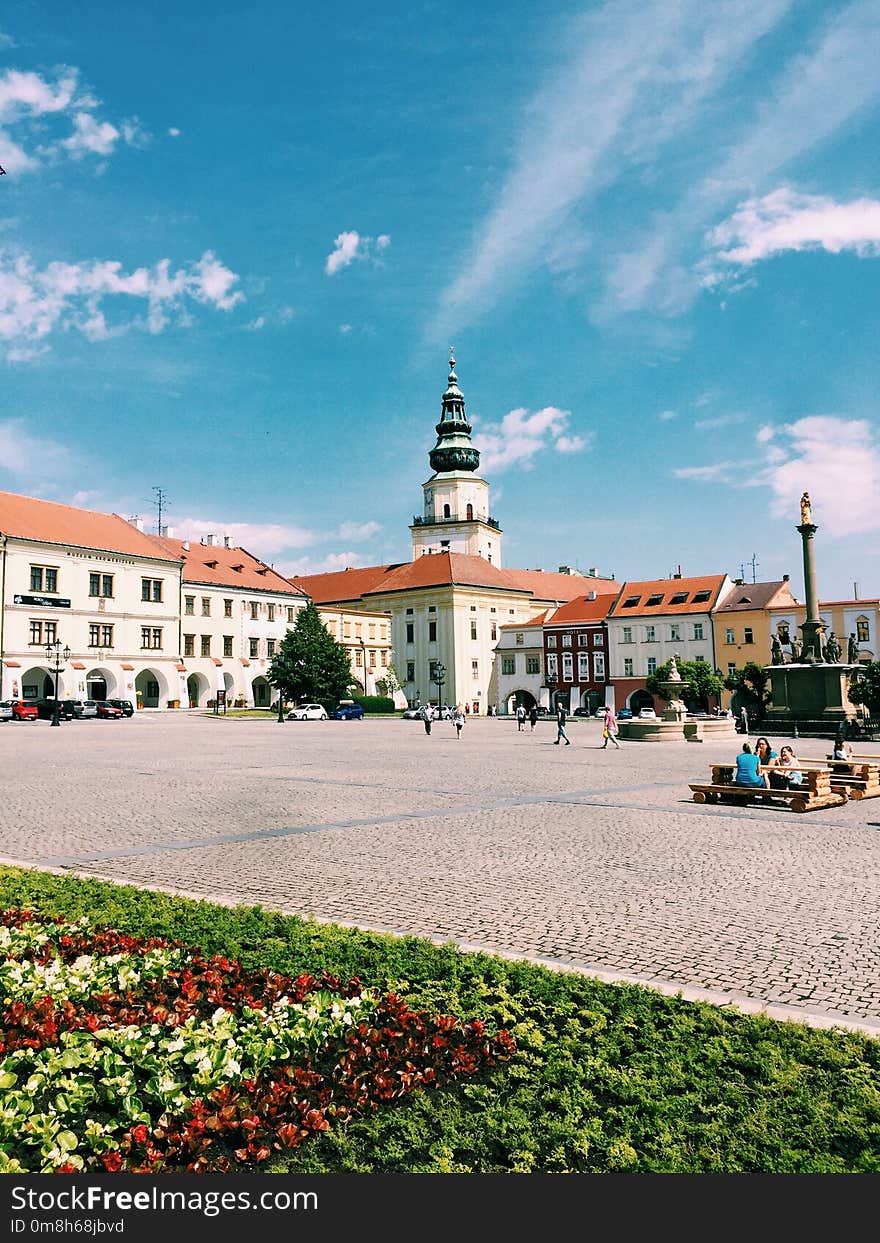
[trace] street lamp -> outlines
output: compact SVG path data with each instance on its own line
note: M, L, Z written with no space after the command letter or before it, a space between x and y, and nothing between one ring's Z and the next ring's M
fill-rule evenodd
M61 650L61 641L57 639L46 644L47 663L55 675L55 690L53 712L51 726L60 726L59 705L59 676L61 668L66 664L70 657L70 648L66 646Z
M549 707L551 712L553 712L555 708L554 701L554 694L557 683L556 678L549 674L546 680L549 694Z
M366 642L362 636L359 641L362 653L363 669L363 692L365 696L368 694L367 671L367 653Z
M435 674L433 679L437 686L438 698L438 710L442 705L441 689L446 679L446 668L442 663L438 663L435 667Z

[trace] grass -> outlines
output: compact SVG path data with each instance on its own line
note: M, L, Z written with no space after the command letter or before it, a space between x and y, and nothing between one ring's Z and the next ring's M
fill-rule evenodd
M329 1131L289 1153L273 1168L302 1173L335 1172L880 1172L880 1041L841 1029L821 1030L672 998L636 986L610 985L585 977L434 945L424 940L365 933L247 907L230 909L103 882L0 867L0 907L27 906L51 915L89 915L94 925L173 938L259 966L292 973L326 970L347 977L357 975L365 985L393 989L411 1005L487 1021L491 1029L507 1028L518 1045L513 1060L482 1077L440 1092L429 1092Z

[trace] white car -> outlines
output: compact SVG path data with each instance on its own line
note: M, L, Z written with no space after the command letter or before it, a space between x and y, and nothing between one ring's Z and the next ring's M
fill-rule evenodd
M324 707L320 704L311 703L298 706L290 710L287 715L287 720L328 720L328 715Z
M655 710L650 707L644 707L639 710L638 715L640 719L657 719Z
M6 721L11 720L13 716L11 701L2 701L0 704L0 721Z

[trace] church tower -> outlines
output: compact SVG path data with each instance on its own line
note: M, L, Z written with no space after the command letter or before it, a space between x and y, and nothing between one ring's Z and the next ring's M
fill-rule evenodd
M465 413L465 401L455 371L454 351L450 349L450 370L446 389L442 399L441 417L436 427L437 441L428 458L434 473L423 485L424 503L422 516L416 516L411 527L414 560L427 553L451 552L481 556L497 567L501 565L501 528L496 519L489 516L489 484L477 474L480 454L471 441L471 427Z

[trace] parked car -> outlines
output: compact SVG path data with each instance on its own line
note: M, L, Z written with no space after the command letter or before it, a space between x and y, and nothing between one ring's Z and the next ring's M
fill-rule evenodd
M632 710L628 708L622 708L617 711L616 715L618 720L630 720L633 716Z
M602 719L605 715L606 709L604 704L596 709L593 715L595 719Z
M361 720L364 716L364 711L363 706L350 700L342 700L338 705L331 715L331 718L337 720Z
M0 701L0 722L4 722L12 719L12 705L11 701Z
M96 715L98 719L122 719L123 714L121 709L106 700L95 701Z
M81 719L97 717L97 710L96 701L87 698L87 700L77 701L80 709L79 714Z
M15 699L10 701L13 720L21 721L26 720L38 720L38 715L37 704L33 701L26 701L19 699Z
M644 707L639 710L638 715L639 719L656 719L656 713L653 707Z
M433 716L435 720L452 720L454 713L454 708L447 704L439 706L433 704Z
M290 710L287 715L287 720L328 720L328 715L325 709L321 704L311 703L299 705Z
M54 699L47 699L38 701L37 706L38 717L41 719L53 719L55 708L55 703ZM68 700L58 700L58 711L59 719L64 720L70 720L74 719L75 714L72 701Z
M402 715L402 719L412 720L421 718L422 709L421 705L416 707L412 707L405 710Z
M579 706L572 711L572 716L583 717L590 717L593 715L590 709L585 706Z
M107 702L119 709L124 717L133 717L135 709L131 701L120 699L110 699Z

